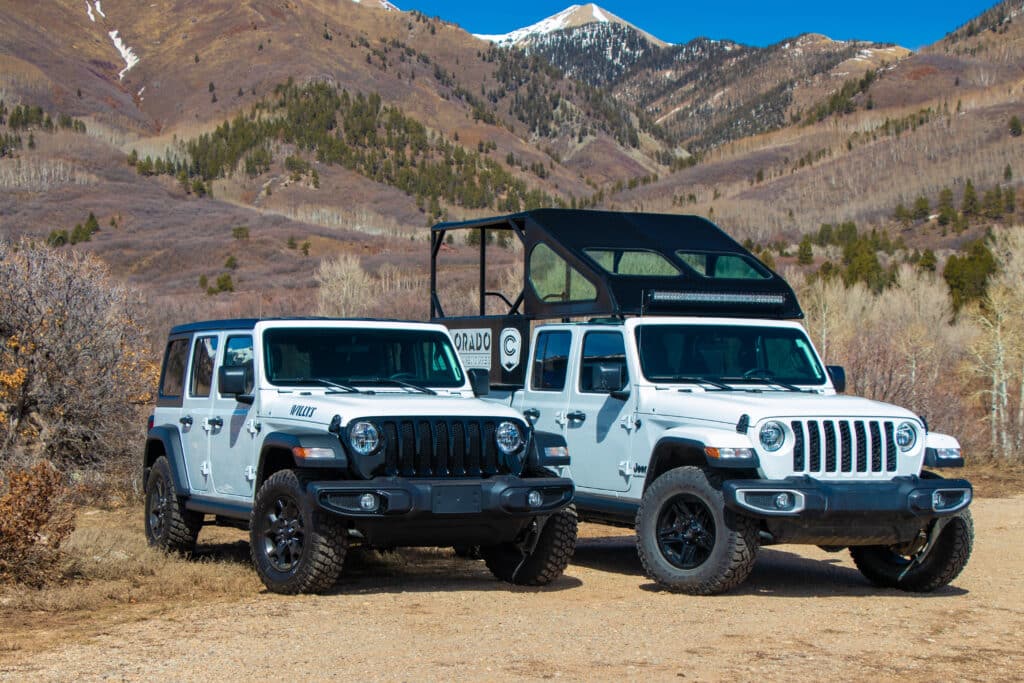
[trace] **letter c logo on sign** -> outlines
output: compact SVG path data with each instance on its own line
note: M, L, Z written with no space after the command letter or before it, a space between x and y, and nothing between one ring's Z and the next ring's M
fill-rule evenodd
M499 345L501 366L507 371L512 371L519 365L522 341L521 335L517 329L513 328L505 328L501 330Z

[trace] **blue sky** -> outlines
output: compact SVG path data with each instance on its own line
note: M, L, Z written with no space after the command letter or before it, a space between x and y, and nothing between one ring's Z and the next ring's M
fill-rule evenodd
M823 33L835 39L860 39L895 43L914 49L937 41L947 33L995 4L995 0L924 1L920 0L861 0L857 2L833 2L829 0L778 2L735 0L726 3L661 0L644 2L609 0L597 4L667 42L683 43L699 35L763 46L806 32ZM416 9L457 23L472 33L499 34L531 24L574 4L572 0L516 0L483 2L466 0L394 0L402 10Z

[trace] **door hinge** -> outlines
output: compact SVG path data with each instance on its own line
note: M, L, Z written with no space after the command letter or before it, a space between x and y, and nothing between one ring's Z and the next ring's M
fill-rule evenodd
M619 462L618 466L620 474L626 477L632 476L633 472L633 462L630 460L625 460Z
M567 423L566 411L557 411L554 416L554 420L557 425L563 428Z
M245 468L244 473L245 479L250 482L254 481L256 477L256 471L254 466L250 465Z
M260 432L261 428L261 424L255 420L250 420L247 425L247 431L253 436Z
M204 461L202 464L200 469L201 473L204 477L209 476L211 470L209 461Z

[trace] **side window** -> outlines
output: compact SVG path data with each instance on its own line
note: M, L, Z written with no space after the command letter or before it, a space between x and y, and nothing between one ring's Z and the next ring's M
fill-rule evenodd
M531 388L535 390L560 391L565 387L571 336L570 331L561 331L543 332L538 335L533 364L531 383Z
M213 371L216 355L218 338L214 336L198 337L194 346L191 370L191 377L189 394L193 397L209 397L211 388L213 375Z
M554 303L592 301L597 298L597 291L594 285L545 244L539 244L531 251L529 266L529 280L536 294L542 301Z
M183 392L189 340L185 339L176 339L169 342L166 352L159 394L161 398L176 398L181 397Z
M254 386L254 361L252 336L247 335L243 336L228 337L225 347L225 353L222 367L244 367L246 371L246 383L245 394L252 393Z
M580 393L591 393L606 394L624 388L628 382L623 334L616 332L590 332L584 338L582 359L580 368L579 387Z

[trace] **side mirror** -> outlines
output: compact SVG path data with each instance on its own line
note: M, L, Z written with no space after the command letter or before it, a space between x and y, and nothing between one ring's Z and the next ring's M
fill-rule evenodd
M468 370L469 379L474 395L478 397L485 396L489 394L490 385L489 380L489 371L482 368L473 368Z
M620 391L624 385L624 364L617 362L600 362L593 365L592 374L592 387L595 391L612 392Z
M250 368L243 366L223 366L219 369L218 376L218 390L223 395L234 395L238 402L252 404L252 396L246 395L248 389Z
M846 378L845 369L841 366L827 366L826 368L830 378L837 392L841 393L845 392L846 386Z

